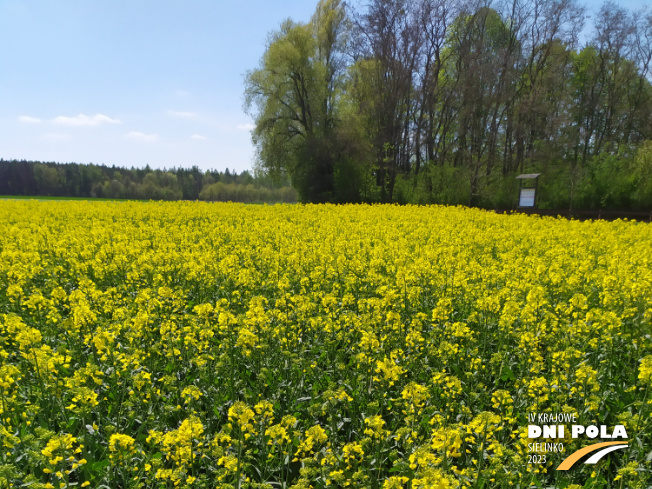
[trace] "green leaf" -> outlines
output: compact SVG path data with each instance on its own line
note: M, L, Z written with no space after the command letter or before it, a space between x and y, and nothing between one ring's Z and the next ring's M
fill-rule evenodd
M513 372L509 367L505 367L501 375L500 379L504 381L511 381L515 380L515 376Z

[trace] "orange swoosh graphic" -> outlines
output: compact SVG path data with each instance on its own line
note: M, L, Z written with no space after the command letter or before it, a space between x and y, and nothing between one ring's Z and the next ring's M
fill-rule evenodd
M601 448L613 445L623 445L628 443L622 442L606 442L590 445L579 450L573 453L568 457L558 466L556 470L567 470L571 468L580 458L589 453L597 450Z

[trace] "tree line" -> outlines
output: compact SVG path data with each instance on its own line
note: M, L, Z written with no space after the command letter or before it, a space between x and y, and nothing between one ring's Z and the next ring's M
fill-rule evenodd
M287 182L272 181L269 177L244 171L239 174L228 169L224 171L210 170L202 171L196 165L189 169L175 168L169 170L151 169L149 165L144 168L124 168L113 166L69 163L65 164L0 159L0 195L19 196L46 196L88 198L134 199L157 200L182 200L232 201L252 203L296 202L296 193Z
M539 203L548 208L652 208L652 15L652 11L632 12L607 1L593 19L593 28L580 45L580 34L588 20L585 7L573 0L371 0L362 7L350 7L340 0L321 0L308 24L287 19L270 35L259 66L246 74L245 109L256 119L252 137L257 150L257 166L272 178L289 178L303 202L405 202L459 204L504 208L515 206L516 174L541 172Z

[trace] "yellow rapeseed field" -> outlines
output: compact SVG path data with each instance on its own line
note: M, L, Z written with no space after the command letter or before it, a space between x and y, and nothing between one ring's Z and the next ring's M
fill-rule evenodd
M382 488L615 487L648 488L652 447L652 225L632 222L583 222L496 214L467 208L375 206L250 206L233 204L1 201L0 206L0 487L56 488L321 488L325 487ZM563 453L536 449L534 463L527 429L529 413L564 413L574 415L579 425L625 426L629 445L594 464L580 464L565 472L554 470L567 455L597 439L563 437L546 441L564 444Z

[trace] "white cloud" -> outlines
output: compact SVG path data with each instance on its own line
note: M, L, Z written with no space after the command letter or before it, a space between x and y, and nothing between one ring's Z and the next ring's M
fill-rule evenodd
M208 139L204 136L197 134L193 134L191 137L191 139L200 141L204 141Z
M137 141L144 142L154 142L158 140L158 134L148 134L136 131L131 131L125 135L126 138Z
M176 117L190 119L197 117L197 114L193 112L185 111L176 111L168 110L168 114L169 114Z
M245 124L238 124L236 127L237 130L244 131L250 131L254 129L256 125L249 123Z
M42 122L42 119L29 116L20 116L19 115L18 120L23 123L33 124L37 124Z
M52 120L56 124L72 126L96 126L103 123L120 124L121 120L114 119L102 114L97 114L93 116L87 116L83 114L78 114L80 115L73 117L59 116Z

